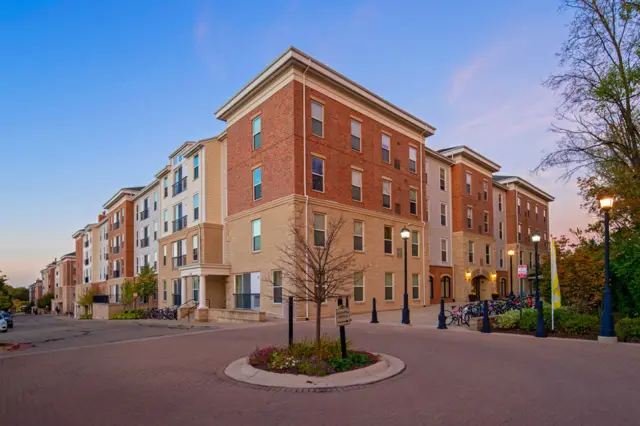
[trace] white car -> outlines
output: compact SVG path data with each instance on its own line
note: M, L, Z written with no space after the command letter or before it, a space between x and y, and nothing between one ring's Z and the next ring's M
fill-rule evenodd
M8 330L8 325L6 321L4 319L0 318L0 332L6 333Z

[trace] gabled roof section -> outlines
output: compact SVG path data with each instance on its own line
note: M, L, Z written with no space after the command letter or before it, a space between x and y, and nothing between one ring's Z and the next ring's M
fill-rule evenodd
M245 100L269 83L270 79L286 68L296 65L320 75L347 90L355 96L384 110L429 136L435 133L436 128L403 110L379 96L303 52L291 46L226 102L215 112L215 117L225 122L229 114L233 111Z
M508 187L501 183L497 180L495 179L495 175L492 180L492 185L505 191L509 190L508 189Z
M165 165L162 169L155 174L156 179L160 179L164 176L170 172L171 168L169 165Z
M134 196L134 200L138 199L147 193L154 188L159 185L159 181L155 178L153 181L142 189Z
M196 142L191 141L187 141L182 144L182 145L172 152L169 156L170 160L172 158L179 153L184 149L196 143Z
M426 154L427 155L431 157L436 158L441 161L449 165L453 164L453 161L449 158L445 156L444 156L437 151L425 146L425 150Z
M67 259L71 259L75 258L76 254L75 250L74 252L68 253L64 255L60 258L60 261Z
M128 187L120 189L117 193L112 196L103 206L103 208L108 209L112 206L123 197L128 195L133 196L137 195L139 191L140 191L145 187L140 186L136 187Z
M501 167L500 165L490 160L486 157L473 150L465 145L457 146L438 150L438 152L445 156L450 157L461 156L470 160L480 165L488 170L492 173L499 171Z
M514 184L525 189L549 202L555 201L555 198L549 194L538 187L523 179L517 176L498 175L494 175L494 179L504 185Z

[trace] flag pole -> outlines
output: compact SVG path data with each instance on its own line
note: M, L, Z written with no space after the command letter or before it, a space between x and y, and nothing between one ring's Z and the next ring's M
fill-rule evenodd
M553 266L550 272L550 283L551 289L550 287L551 301L551 330L553 331L555 330L554 325L554 308L555 304L554 295L554 281ZM552 235L551 237L551 254L550 258L553 258L552 262L556 262L555 254L555 245L554 240Z

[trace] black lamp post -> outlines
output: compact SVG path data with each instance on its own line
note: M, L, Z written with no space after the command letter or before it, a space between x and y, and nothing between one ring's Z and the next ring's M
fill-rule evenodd
M509 257L510 265L509 269L510 273L509 276L510 286L510 290L509 297L512 298L514 297L513 288L513 256L515 255L515 251L513 249L509 249L507 253Z
M609 271L609 244L610 240L609 233L609 211L613 205L613 196L605 195L599 199L600 205L604 212L604 261L605 283L603 298L603 311L601 321L600 337L606 338L599 340L605 340L609 338L615 339L615 333L611 302L611 295Z
M410 230L405 227L399 232L401 236L404 241L404 293L403 297L402 320L402 324L410 325L410 313L408 305L407 279L407 261L408 257L407 252L407 242L411 235Z
M535 301L537 312L537 318L536 337L542 338L546 337L544 319L543 315L542 302L540 301L539 284L539 264L538 245L541 238L539 232L535 232L531 237L531 238L534 243L535 271L535 283L536 287L535 292Z

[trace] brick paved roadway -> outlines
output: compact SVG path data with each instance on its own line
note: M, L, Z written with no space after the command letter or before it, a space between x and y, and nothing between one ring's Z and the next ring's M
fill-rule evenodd
M357 347L386 352L406 361L407 370L395 378L365 388L325 393L302 393L264 390L236 384L222 374L225 365L261 345L286 342L286 326L282 324L236 329L205 330L125 343L113 343L31 355L27 352L0 359L0 425L295 425L459 425L470 424L559 425L636 425L640 423L640 346L624 345L604 346L589 342L549 340L493 334L442 332L434 329L356 323L349 327L348 334ZM312 332L311 323L295 325L298 335ZM336 332L328 321L325 329Z

